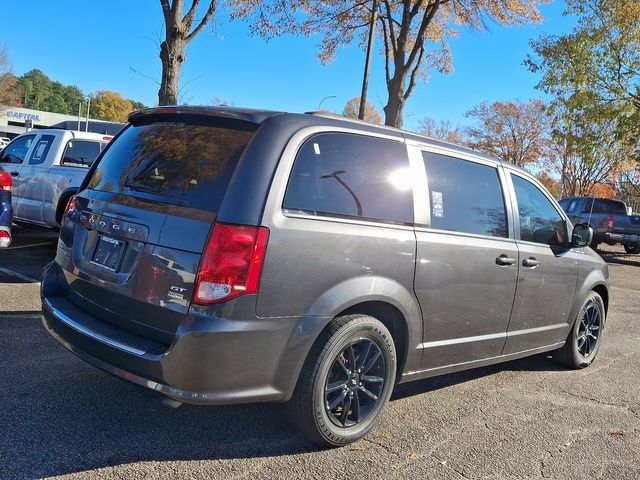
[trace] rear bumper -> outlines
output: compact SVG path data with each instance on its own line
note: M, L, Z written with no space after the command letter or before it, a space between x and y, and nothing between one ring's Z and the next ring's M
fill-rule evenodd
M640 243L640 235L636 234L617 233L607 232L605 237L608 241L616 243L621 243L629 245L632 245Z
M254 316L239 320L232 320L210 315L210 310L205 307L192 308L178 329L170 346L137 336L83 312L65 297L60 267L53 262L45 270L41 287L43 323L48 332L65 347L84 360L118 377L154 390L181 402L199 404L225 404L288 400L293 392L300 368L315 337L314 332L297 328L302 320L298 317L276 318L261 318ZM317 320L310 322L322 328L323 322Z

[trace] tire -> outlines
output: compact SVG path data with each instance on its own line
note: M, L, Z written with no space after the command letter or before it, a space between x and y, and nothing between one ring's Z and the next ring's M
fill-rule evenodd
M624 247L625 251L629 254L640 254L640 244L637 244L633 246L628 245L624 245Z
M597 246L598 248L599 242L594 238L593 238L589 246L591 246L589 247L595 251L597 251Z
M594 291L590 292L578 313L566 340L565 345L560 349L553 352L553 358L561 364L574 369L580 369L588 367L595 359L599 350L603 338L605 322L605 310L603 301L599 294Z
M296 426L307 439L319 446L332 448L346 445L363 437L375 426L390 398L395 382L397 359L394 342L388 329L379 321L371 316L355 314L336 318L324 330L312 348L301 372L293 397L289 403L290 417Z

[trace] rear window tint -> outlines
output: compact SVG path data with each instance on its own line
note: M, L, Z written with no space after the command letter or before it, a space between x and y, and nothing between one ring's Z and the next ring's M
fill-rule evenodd
M157 121L130 126L109 146L96 168L89 182L89 188L134 196L170 204L183 205L217 213L228 184L239 158L254 134L257 125L241 121L184 115L167 118L156 116L152 118Z
M587 203L585 211L591 211L594 213L619 214L626 215L626 209L624 203L619 201L604 199L597 198L595 199L590 199ZM593 209L591 209L593 203Z
M365 136L340 133L323 133L315 136L305 142L298 153L291 173L283 207L289 211L319 215L331 215L406 224L413 222L412 184L406 147L400 142Z
M61 163L62 165L74 167L89 168L93 163L105 144L95 141L71 139L66 145Z

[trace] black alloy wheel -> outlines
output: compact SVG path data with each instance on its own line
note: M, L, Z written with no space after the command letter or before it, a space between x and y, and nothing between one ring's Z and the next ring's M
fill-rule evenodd
M332 422L338 426L349 427L356 425L368 417L378 404L385 382L385 372L384 357L380 349L371 339L359 339L347 346L334 360L325 384L325 409Z
M560 363L568 367L576 369L588 367L596 357L603 339L604 329L606 320L605 316L606 310L601 296L596 291L591 291L586 297L567 336L564 346L553 352L553 358Z
M349 444L365 436L377 423L387 405L395 384L397 361L395 346L392 335L382 322L371 316L362 314L351 314L338 317L331 321L319 336L311 350L300 374L299 380L289 405L294 425L312 442L323 447L337 447Z
M578 328L577 343L578 351L583 358L588 358L594 351L597 345L602 324L600 311L595 304L591 304L585 309Z

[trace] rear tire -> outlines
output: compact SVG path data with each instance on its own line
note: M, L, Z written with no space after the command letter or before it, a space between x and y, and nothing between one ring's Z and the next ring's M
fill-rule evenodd
M625 248L626 253L631 254L640 254L640 244L637 244L633 246L628 245L624 245L624 250Z
M563 347L553 352L553 358L561 364L573 369L580 369L588 367L595 359L599 350L602 340L604 332L605 320L605 310L603 301L599 294L593 291L590 292L578 313Z
M326 328L315 343L303 367L293 396L289 404L290 415L295 425L308 440L322 447L337 447L346 445L363 437L375 426L390 398L395 382L397 359L394 343L391 334L381 322L371 316L355 314L336 318Z

